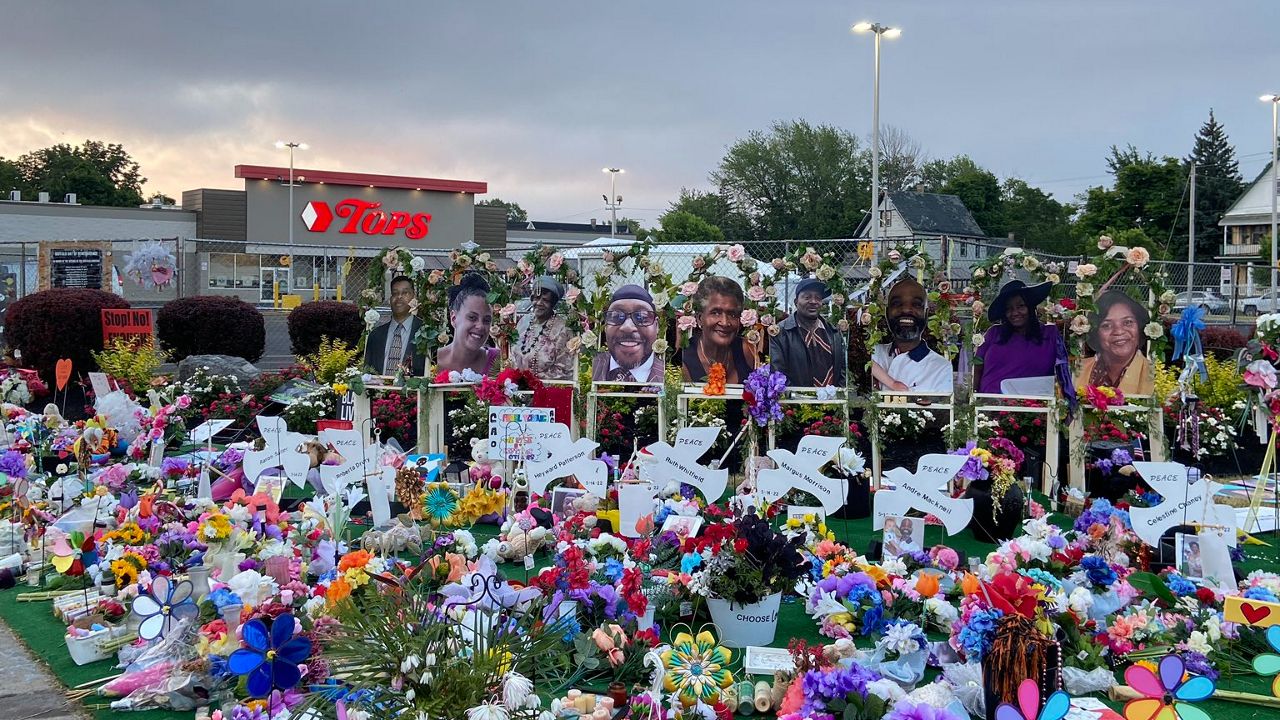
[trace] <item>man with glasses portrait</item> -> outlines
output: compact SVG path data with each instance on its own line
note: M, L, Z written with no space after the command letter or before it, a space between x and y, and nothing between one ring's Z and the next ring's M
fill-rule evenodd
M617 288L604 315L604 348L593 360L592 379L597 382L642 383L662 383L665 370L665 360L653 351L658 329L656 308L649 292L639 285L630 284Z

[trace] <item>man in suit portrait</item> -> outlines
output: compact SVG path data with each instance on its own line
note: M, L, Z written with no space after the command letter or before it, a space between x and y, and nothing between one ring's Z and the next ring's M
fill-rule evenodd
M425 357L415 351L413 339L421 326L421 320L410 313L417 296L412 280L406 276L396 276L391 282L391 295L390 304L392 316L390 321L379 326L370 333L365 346L365 362L377 375L394 375L398 367L415 376L425 375Z
M594 357L592 381L625 382L664 382L665 360L654 351L658 328L656 308L649 292L639 285L627 284L615 290L604 316L604 332L605 348Z

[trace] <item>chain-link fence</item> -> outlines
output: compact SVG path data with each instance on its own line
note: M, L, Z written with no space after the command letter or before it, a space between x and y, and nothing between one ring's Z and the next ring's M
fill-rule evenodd
M102 288L119 292L135 306L155 307L176 297L199 295L233 296L264 308L277 307L277 292L288 304L318 300L355 301L366 287L370 268L381 248L281 244L180 238L159 240L175 255L178 272L172 286L146 289L124 274L128 256L146 239L82 241L103 248L112 272L102 277ZM1247 325L1250 299L1267 289L1253 284L1255 266L1239 263L1211 263L1159 262L1157 267L1168 275L1166 284L1179 294L1174 310L1190 304L1205 307L1210 323ZM822 253L828 253L852 289L866 284L868 270L880 254L859 239L759 241L741 243L747 255L758 261L761 273L773 278L781 297L790 297L792 285L800 278L772 269L771 261L811 247ZM921 237L882 239L881 253L893 243L909 240L920 243L956 288L964 288L976 263L988 262L1008 249L1006 244L967 238ZM41 288L41 243L0 244L0 286L5 304ZM650 254L677 283L689 276L713 248L713 244L658 244ZM600 238L586 244L560 248L566 262L573 264L585 278L603 267L606 253L624 251L636 240ZM1057 262L1065 269L1060 275L1069 295L1075 282L1074 265L1085 258L1031 251L1042 263ZM537 245L510 244L489 250L501 268L513 265ZM450 268L449 249L414 250L424 260L426 270ZM710 269L713 274L739 275L736 263L724 261ZM614 286L628 280L620 276L609 279Z

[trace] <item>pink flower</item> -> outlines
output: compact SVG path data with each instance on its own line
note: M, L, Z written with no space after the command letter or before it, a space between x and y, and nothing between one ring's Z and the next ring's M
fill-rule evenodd
M690 315L683 315L678 318L677 323L677 329L682 332L687 332L692 330L696 325L696 320L694 316Z
M740 244L734 244L728 248L726 255L727 259L733 262L739 262L745 258L746 256L745 248Z
M503 320L508 320L516 313L516 307L514 303L508 303L507 305L500 308L498 313Z
M1275 369L1267 360L1256 360L1248 365L1243 374L1243 380L1247 385L1265 390L1274 389L1277 385L1277 374Z
M757 311L753 309L745 309L741 315L741 323L745 326L752 326L756 324L759 318L759 315Z
M706 262L704 258L700 256L693 258L692 263L693 269L700 270L706 267Z
M752 286L747 292L747 297L754 302L762 302L766 296L764 289L760 286Z
M564 298L565 302L571 305L577 300L581 293L580 288L570 285L567 289Z
M558 270L562 265L564 261L564 257L562 253L556 252L549 257L547 261L547 266L549 270L554 271Z
M759 317L759 323L765 327L769 327L773 325L776 321L774 316L766 313Z
M771 263L775 270L783 270L785 267L785 260L778 258L774 258Z
M1129 264L1140 268L1146 265L1150 259L1150 253L1146 248L1140 247L1133 247L1128 250L1126 257Z
M899 250L894 249L889 252L887 256L889 261L894 263L898 263L902 260L902 256Z
M697 282L689 281L682 284L679 292L687 297L692 297L697 292L699 285Z

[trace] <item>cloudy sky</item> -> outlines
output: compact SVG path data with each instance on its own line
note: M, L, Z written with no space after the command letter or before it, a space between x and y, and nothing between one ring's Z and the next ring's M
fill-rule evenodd
M1183 155L1211 107L1226 126L1249 179L1265 166L1270 114L1257 95L1280 88L1280 44L1273 39L1280 12L1275 0L1002 0L917 0L906 2L659 1L627 2L326 2L11 2L0 27L0 156L10 157L54 143L99 139L124 143L149 179L146 189L176 196L185 188L238 186L234 164L288 164L272 141L295 139L311 144L298 166L487 181L492 196L519 201L534 219L572 221L607 217L600 195L608 190L605 164L627 169L619 184L625 214L651 223L683 186L707 188L707 175L732 141L778 120L802 118L868 135L871 115L872 40L849 34L850 24L865 18L903 27L904 35L883 45L881 122L905 128L933 158L965 153L1002 176L1017 175L1066 200L1089 185L1106 183L1104 159L1108 145L1128 142L1159 154Z

